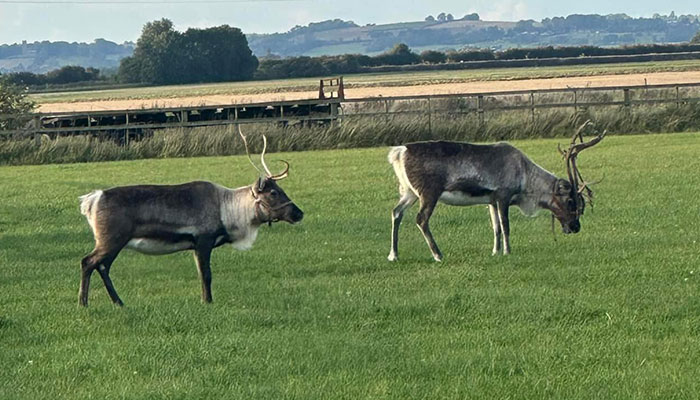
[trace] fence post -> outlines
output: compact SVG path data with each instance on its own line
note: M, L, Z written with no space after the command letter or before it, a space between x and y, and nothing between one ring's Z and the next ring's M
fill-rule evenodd
M574 108L575 114L576 114L578 110L577 101L577 93L576 89L573 89L573 94L574 98L573 102L574 104Z
M129 121L129 115L127 112L125 122L126 127L125 130L125 134L124 145L127 146L128 146L129 142L129 127L128 129Z
M338 119L338 111L339 103L335 103L331 102L330 104L329 102L330 110L330 125L332 128L334 124L338 125L336 123Z
M428 97L428 131L429 135L432 135L432 123L431 118L432 112L431 99L432 98Z
M631 103L630 98L630 90L629 88L625 88L624 90L623 88L624 94L624 104L626 107L630 106Z
M34 136L36 145L39 146L41 145L41 134L39 131L41 127L41 124L40 117L35 115L33 123L34 127Z
M389 113L388 100L384 100L385 112L385 123L388 123L389 121Z
M534 95L534 92L533 90L530 94L530 101L531 115L533 122L535 118Z
M677 86L675 87L676 91L676 101L677 107L680 107L681 103L680 100L680 96L679 87Z
M481 127L484 123L484 111L483 104L484 102L483 95L478 95L477 100L477 111L479 124Z

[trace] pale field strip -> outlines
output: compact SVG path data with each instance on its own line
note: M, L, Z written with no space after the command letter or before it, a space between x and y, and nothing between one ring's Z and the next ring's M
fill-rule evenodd
M700 83L700 71L637 73L621 75L607 75L516 80L480 81L456 83L397 86L383 86L345 89L346 98L354 99L374 97L456 94L463 93L499 92L523 90L599 87L642 85ZM47 113L100 111L107 110L121 110L223 105L296 100L317 98L319 91L291 91L283 93L277 93L210 95L203 96L149 99L135 99L53 103L39 104L39 112Z

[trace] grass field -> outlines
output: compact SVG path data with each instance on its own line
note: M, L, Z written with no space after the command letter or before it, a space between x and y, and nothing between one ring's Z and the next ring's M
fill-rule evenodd
M395 179L386 158L386 149L344 150L271 154L268 159L284 158L291 162L291 176L281 184L307 215L302 225L263 227L254 248L246 253L222 246L213 256L213 305L200 304L200 284L190 253L151 257L125 252L115 262L111 277L127 307L112 306L100 280L94 275L89 309L78 308L79 260L93 248L88 225L79 213L77 197L93 189L135 183L174 183L203 178L234 187L251 183L256 176L244 157L195 158L0 168L0 399L118 398L141 399L257 398L264 399L454 398L563 399L694 399L700 391L697 369L700 359L700 225L698 219L700 134L681 134L610 137L580 157L580 167L587 179L606 178L596 186L596 207L586 212L579 235L552 237L547 216L529 219L511 210L513 255L492 258L489 218L485 207L462 208L438 206L431 228L446 257L444 263L435 263L413 222L416 207L409 211L401 233L400 262L388 263L390 212L397 198ZM555 146L564 140L516 141L537 163L559 174L565 171Z
M617 74L696 71L700 69L700 60L631 63L553 67L512 68L447 71L429 71L397 73L350 74L345 76L346 87L353 88L384 86L393 86L420 85L482 81L512 80ZM193 97L217 95L239 95L267 93L280 93L318 90L318 78L299 78L293 79L190 85L150 87L36 94L31 95L32 99L41 104L60 102L145 99L164 99L178 97Z

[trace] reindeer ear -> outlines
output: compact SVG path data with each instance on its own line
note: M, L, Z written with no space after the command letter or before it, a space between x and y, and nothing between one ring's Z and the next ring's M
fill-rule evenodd
M558 180L556 188L558 196L559 195L568 195L571 190L571 185L568 181L561 179L559 180Z

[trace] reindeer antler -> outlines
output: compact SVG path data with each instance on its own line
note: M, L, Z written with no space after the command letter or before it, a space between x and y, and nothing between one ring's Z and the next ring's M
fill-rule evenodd
M569 148L565 151L559 147L559 151L565 159L567 164L567 172L573 191L577 194L584 194L588 199L592 205L593 193L589 186L594 182L589 183L585 181L576 165L576 158L580 152L597 144L603 139L608 131L604 131L588 142L584 142L582 132L585 127L592 124L590 120L586 120L576 131L572 138ZM576 143L578 137L580 143ZM575 201L578 201L575 195Z
M261 176L263 174L261 170L258 167L253 161L250 154L249 149L247 142L246 137L242 132L240 125L237 125L238 131L243 141L245 147L246 153L247 156L251 164L258 172Z
M274 175L272 174L265 161L264 158L267 146L267 138L263 133L263 139L264 145L263 150L261 154L261 162L267 174L268 178L275 180L279 180L287 177L289 169L289 163L283 160L279 160L287 166L281 173Z
M267 138L263 133L263 149L261 155L261 162L263 167L265 171L265 174L269 179L278 180L282 179L288 176L289 167L289 163L283 160L280 161L286 165L285 170L279 174L273 175L267 165L264 158L266 152L267 144ZM246 151L247 156L250 162L259 173L261 176L264 173L256 166L251 157L248 146L247 142L246 137L241 130L240 125L238 125L239 134L243 140Z

